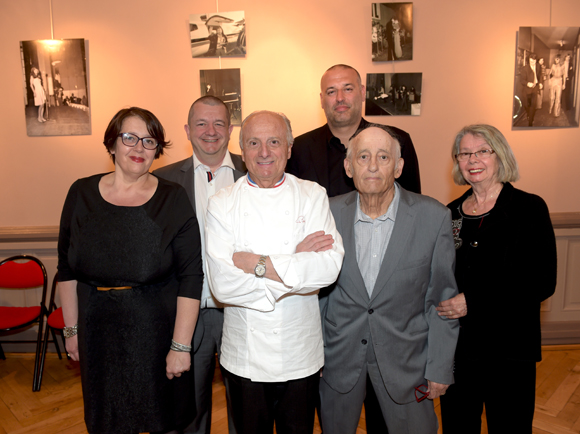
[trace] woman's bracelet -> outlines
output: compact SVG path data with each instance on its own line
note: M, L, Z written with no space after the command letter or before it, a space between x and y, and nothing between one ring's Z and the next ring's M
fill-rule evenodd
M171 342L170 350L172 350L178 352L191 352L192 348L192 346L181 344L177 342L172 339Z
M71 327L66 327L66 326L62 329L63 333L63 336L66 338L70 338L78 334L78 323Z

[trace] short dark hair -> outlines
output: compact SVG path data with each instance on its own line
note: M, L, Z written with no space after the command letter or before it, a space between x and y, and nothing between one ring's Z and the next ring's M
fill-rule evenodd
M222 105L226 111L227 119L227 126L229 127L231 120L230 118L231 116L228 106L219 98L211 95L206 95L201 97L194 101L189 110L187 123L189 124L192 117L193 117L195 104L200 103L206 105L213 106Z
M162 125L156 116L148 110L137 107L132 107L119 110L109 123L104 135L104 144L114 163L116 157L111 152L117 142L118 137L121 132L123 123L127 118L135 116L141 119L145 122L149 134L158 141L159 145L156 149L155 159L164 154L164 148L171 146L171 142L165 140L165 131Z

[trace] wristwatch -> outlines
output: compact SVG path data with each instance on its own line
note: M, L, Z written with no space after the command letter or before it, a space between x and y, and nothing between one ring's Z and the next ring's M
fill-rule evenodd
M255 274L256 277L260 278L264 277L264 276L266 272L266 262L267 256L263 255L262 255L259 260L254 270Z

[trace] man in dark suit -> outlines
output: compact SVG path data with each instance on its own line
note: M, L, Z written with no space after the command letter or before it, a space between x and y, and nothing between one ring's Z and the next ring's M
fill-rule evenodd
M453 360L459 329L458 321L439 316L436 309L439 303L457 294L454 272L455 253L449 210L434 199L406 191L395 182L403 170L404 162L400 157L399 135L391 127L370 123L357 132L350 143L344 165L347 175L353 179L357 190L331 199L331 210L344 243L345 255L342 269L336 284L320 297L325 349L325 360L320 387L322 426L325 434L355 434L367 388L374 389L389 433L433 434L437 432L437 421L432 400L442 395L453 381Z
M292 155L288 163L286 171L300 178L316 182L326 188L329 197L349 192L355 189L352 179L346 176L343 165L347 145L354 132L368 123L362 116L362 104L365 98L365 88L362 84L360 74L349 65L335 65L327 70L321 80L321 104L327 119L327 124L296 138L293 147ZM400 138L405 167L399 181L400 185L412 192L421 193L418 159L412 141L408 133L392 126Z
M202 244L202 255L205 256L204 222L209 198L222 188L232 184L245 173L245 166L240 156L228 152L228 144L233 127L230 123L230 114L226 105L219 99L213 96L203 96L194 102L190 109L185 131L193 147L193 156L154 171L155 175L180 184L185 188L199 222ZM204 278L200 313L193 340L193 366L195 377L197 415L194 421L184 432L189 433L209 434L211 426L212 382L215 370L215 353L220 351L224 315L223 306L212 295L209 288L207 278ZM230 413L230 404L228 398L228 418L230 434L235 432ZM226 381L226 393L228 388Z
M520 69L520 80L525 89L526 95L526 100L524 101L525 107L528 117L528 125L533 126L536 109L537 98L540 90L543 86L541 82L539 72L536 63L536 54L531 53L527 64Z

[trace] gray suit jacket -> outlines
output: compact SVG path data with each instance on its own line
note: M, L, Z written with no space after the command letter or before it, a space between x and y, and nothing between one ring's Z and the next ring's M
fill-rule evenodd
M195 213L196 212L195 201L194 174L193 159L194 158L190 157L185 159L157 169L152 173L157 176L182 185L186 191ZM241 156L234 154L230 154L235 168L233 172L234 176L234 182L246 173L246 167L242 160ZM193 341L193 345L194 353L199 348L205 331L203 321L198 321L194 334Z
M153 173L155 175L165 179L182 185L186 190L195 213L195 199L194 176L193 157L189 157L185 159L157 169ZM234 173L234 182L246 173L246 167L240 155L230 154L235 168Z
M414 388L426 383L426 379L443 384L453 384L453 360L460 322L439 317L435 309L439 302L454 297L458 293L454 276L455 254L449 210L434 199L401 189L400 201L392 235L380 269L374 290L369 298L356 258L354 222L357 199L357 191L330 199L330 204L338 229L343 239L345 255L342 269L336 284L321 296L322 321L325 346L325 363L323 378L333 390L347 394L354 386L366 361L367 343L373 342L377 362L386 388L396 403L408 403L415 400Z

